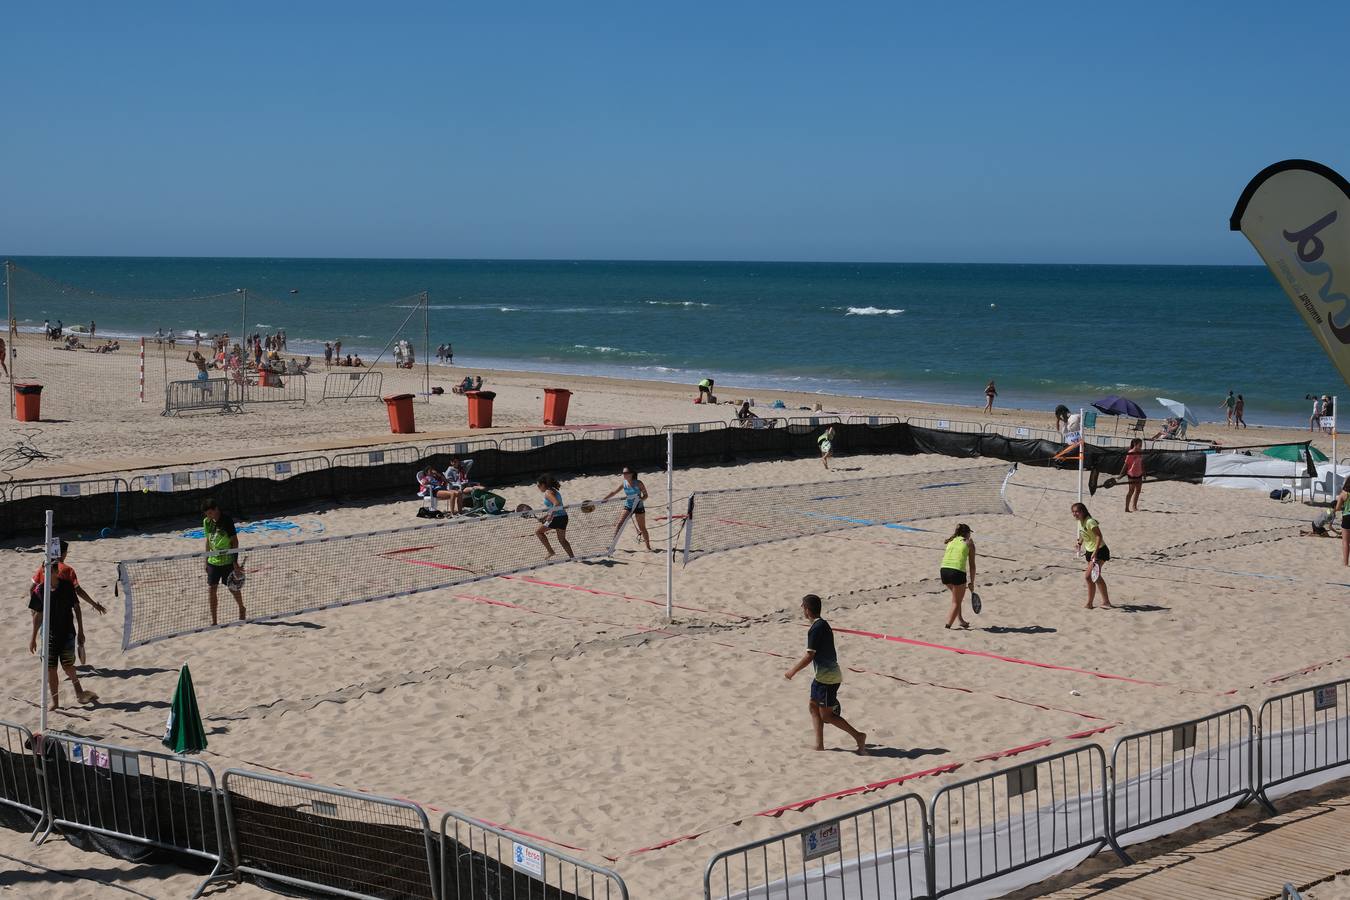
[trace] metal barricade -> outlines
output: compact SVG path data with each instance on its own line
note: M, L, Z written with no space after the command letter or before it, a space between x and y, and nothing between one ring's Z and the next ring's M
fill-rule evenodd
M967 433L978 434L984 432L984 427L981 423L965 420L950 419L933 417L907 417L906 422L913 426L937 430L949 431L959 433Z
M1224 812L1253 798L1256 790L1253 766L1253 716L1248 706L1236 706L1213 714L1125 736L1116 741L1111 756L1111 825L1118 844L1125 835L1133 835L1127 843L1136 843L1175 831Z
M1063 435L1055 429L999 423L989 423L984 426L984 434L997 435L1016 440L1042 440L1063 443Z
M541 448L552 444L575 440L575 435L570 432L556 431L503 439L498 441L498 446L500 450L517 452Z
M234 479L249 478L264 478L277 481L282 481L295 475L332 468L328 457L310 457L250 464L235 468Z
M831 819L717 853L709 860L704 873L704 900L719 898L800 898L860 897L904 899L930 897L930 835L925 804L917 794L907 794Z
M662 426L661 433L673 432L690 434L725 429L729 424L725 421L707 421L703 422L684 423Z
M231 768L223 775L222 788L236 872L275 880L288 885L355 898L411 897L439 900L432 833L424 810L410 802Z
M654 426L630 426L624 427L601 429L594 429L583 431L580 437L584 440L614 440L642 436L655 436L658 432Z
M415 463L422 457L418 448L407 446L352 451L336 454L331 459L331 467L362 467L392 464Z
M470 455L481 450L495 450L500 448L497 441L490 439L471 439L462 441L440 443L429 445L423 449L422 458L444 454L459 457Z
M48 823L38 842L44 841L54 828L71 828L181 853L214 862L214 867L192 896L197 897L226 867L224 851L225 833L214 772L201 761L150 751L132 749L62 733L47 733L42 739L42 770L45 776Z
M612 870L585 862L558 850L546 848L526 838L456 812L446 812L440 823L441 900L478 900L484 896L502 899L565 896L582 900L627 900L629 894L623 879Z
M872 415L866 416L856 415L848 416L847 424L854 425L866 425L874 427L897 424L903 423L902 417L885 415Z
M239 383L231 385L231 394L236 404L245 405L273 402L305 404L307 397L307 377L303 374L260 373L251 373Z
M120 477L110 478L37 481L29 482L13 482L8 487L7 502L16 502L34 497L80 498L104 494L125 494L128 490L128 483Z
M224 468L201 469L139 475L132 478L129 485L131 492L155 492L166 493L216 487L231 478L231 472Z
M209 379L168 382L166 387L164 416L172 416L183 412L202 411L214 411L220 413L239 411L239 404L231 388L230 380L226 378L213 378Z
M0 804L17 809L36 817L34 835L41 828L47 814L41 775L41 764L31 732L24 726L0 720Z
M1104 751L1094 743L943 787L934 795L931 805L931 853L934 896L939 897L976 885L998 881L985 889L992 897L1034 883L1070 867L1109 844L1126 863L1129 859L1115 844L1109 828L1108 781Z
M1350 678L1278 695L1266 700L1257 713L1257 777L1259 784L1258 798L1271 809L1271 787L1284 786L1277 796L1311 787L1350 772Z
M383 373L378 371L363 369L359 371L325 374L320 402L331 400L373 399L378 400L382 398L382 385Z
M840 417L832 415L816 415L818 416L794 417L788 418L787 423L789 428L796 427L808 429L814 429L841 424Z

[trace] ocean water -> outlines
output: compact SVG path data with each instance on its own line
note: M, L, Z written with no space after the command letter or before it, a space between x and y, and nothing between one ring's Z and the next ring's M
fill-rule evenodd
M414 295L430 292L430 344L453 342L458 365L624 376L694 383L706 374L723 383L870 397L982 404L986 379L996 378L1000 404L1050 410L1060 402L1076 408L1110 393L1130 397L1156 417L1158 395L1187 402L1203 420L1222 419L1219 403L1230 388L1246 396L1248 421L1273 425L1306 422L1309 392L1335 392L1341 380L1264 267L661 262L113 258L20 257L8 291L22 329L60 318L68 325L96 320L100 334L133 336L163 329L239 332L241 321L251 330L286 329L292 351L321 353L323 340L336 340L370 358L398 331L420 349L423 326Z

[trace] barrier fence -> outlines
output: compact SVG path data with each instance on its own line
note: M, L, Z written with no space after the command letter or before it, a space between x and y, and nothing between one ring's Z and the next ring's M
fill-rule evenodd
M223 776L222 789L236 871L287 885L357 898L411 897L439 900L431 832L425 812L414 803L231 768Z
M24 824L36 834L46 817L46 805L40 773L40 762L35 753L32 733L23 726L0 721L0 807L15 810L31 819Z
M710 859L704 873L704 898L777 898L884 897L899 900L929 896L930 868L927 809L922 797L911 793L872 805L839 817L720 852Z
M177 491L214 488L231 479L231 472L224 468L205 468L184 470L135 476L130 480L129 489L135 492L150 492L171 493Z
M344 467L361 467L394 464L409 464L416 463L423 457L421 452L417 447L403 446L340 453L333 456L330 462L332 468Z
M1350 678L1279 695L1264 701L1257 715L1257 779L1260 797L1268 807L1272 799L1271 790L1277 788L1276 797L1350 774Z
M232 399L230 380L225 378L208 378L210 379L177 381L169 382L166 387L164 416L173 416L183 412L210 411L220 413L240 411L238 400Z
M331 400L373 399L378 400L382 398L382 383L383 373L375 370L363 370L359 372L325 374L320 402Z
M587 863L559 850L547 848L528 839L456 812L446 812L440 823L441 900L479 900L486 897L507 900L538 897L550 900L628 900L629 894L623 879L612 870Z
M278 374L260 370L255 377L245 378L242 382L231 385L231 396L236 404L243 405L274 402L305 404L307 399L307 378L303 373L289 374Z
M200 761L149 751L136 750L60 733L48 733L42 737L42 771L45 781L46 829L38 840L39 844L57 828L69 838L74 830L181 853L213 862L214 867L192 896L197 898L211 881L219 877L225 864L220 798L212 769Z

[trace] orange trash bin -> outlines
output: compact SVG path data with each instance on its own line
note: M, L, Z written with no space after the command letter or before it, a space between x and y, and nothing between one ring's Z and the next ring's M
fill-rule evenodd
M413 404L414 394L385 395L382 400L386 403L391 432L395 434L408 434L415 433L414 408Z
M494 391L466 391L465 395L468 401L468 427L473 428L488 428L492 427Z
M15 395L17 420L23 422L35 422L40 421L41 396L43 385L36 383L15 383L13 387Z
M572 391L566 389L546 388L543 424L561 426L566 424L567 412Z

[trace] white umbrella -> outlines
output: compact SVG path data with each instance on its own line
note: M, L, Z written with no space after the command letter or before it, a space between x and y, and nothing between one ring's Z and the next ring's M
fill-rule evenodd
M1157 402L1171 412L1173 416L1192 425L1199 425L1198 418L1188 409L1184 403L1164 398L1158 397Z

